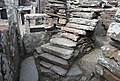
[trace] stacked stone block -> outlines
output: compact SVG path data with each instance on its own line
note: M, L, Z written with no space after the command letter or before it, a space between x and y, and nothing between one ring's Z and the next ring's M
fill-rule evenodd
M51 22L49 23L56 25L54 26L58 25L57 26L61 25L65 25L67 23L67 19L66 8L67 10L66 4L66 0L48 0L48 3L46 7L46 15L47 13L50 17L49 16L49 21L47 22Z

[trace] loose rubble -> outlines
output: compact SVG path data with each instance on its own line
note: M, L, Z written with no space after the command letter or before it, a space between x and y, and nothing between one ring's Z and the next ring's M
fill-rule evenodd
M111 23L107 32L108 32L108 35L111 39L107 44L101 47L101 48L103 52L104 57L99 59L98 64L96 66L96 72L107 80L110 81L120 81L120 63L119 65L120 61L120 57L119 44L120 40L119 42L120 31L119 33L120 25L119 25L120 23L116 21L112 22L114 23ZM119 8L115 16L118 17L119 17L118 15L120 14L118 14Z

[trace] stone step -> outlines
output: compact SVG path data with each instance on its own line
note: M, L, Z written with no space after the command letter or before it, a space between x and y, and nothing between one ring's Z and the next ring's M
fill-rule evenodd
M88 19L93 19L91 18L95 17L95 13L87 12L72 12L69 14L73 17L76 17ZM81 10L84 9L88 10L86 9L88 8L81 8ZM77 11L77 8L76 9Z
M69 61L64 60L60 58L47 53L42 53L44 54L40 54L39 57L40 59L50 63L58 66L63 68L68 69L70 65L68 62ZM42 61L39 63L45 65L43 66L48 66L48 69L51 65L46 64L46 63Z
M90 13L85 16L86 13L85 12L100 12L100 11L104 11L104 9L96 9L96 8L82 8L82 7L79 7L74 9L71 9L67 11L71 11L71 12L78 12L79 13L79 12L82 12L82 16L83 16L83 18L92 18L93 16L92 17L93 13ZM84 16L85 16L85 17ZM82 17L81 18L82 18Z
M69 60L73 55L74 50L67 49L54 46L50 45L50 43L49 43L42 45L41 48L43 51L54 55L60 57L64 59Z
M42 66L39 66L40 70L41 73L44 74L49 74L47 75L51 74L55 75L57 73L52 72L51 70L46 68Z
M81 18L69 18L69 22L72 23L74 23L84 25L91 26L95 27L97 24L99 20L97 19L91 19L93 20Z
M65 38L53 38L49 41L53 44L56 44L61 46L70 47L68 48L76 47L77 43L78 42L75 42L69 39Z
M67 23L66 27L74 28L76 29L87 30L92 31L96 28L92 26L81 25L73 23Z
M70 32L74 34L82 35L86 35L86 31L82 30L75 29L73 28L65 27L61 27L62 32L63 31Z
M61 33L60 36L63 37L73 40L74 41L76 41L81 37L70 33Z
M59 74L61 76L65 76L66 75L68 71L67 70L55 65L42 61L42 63L40 63L41 65L47 69L49 69L53 72Z

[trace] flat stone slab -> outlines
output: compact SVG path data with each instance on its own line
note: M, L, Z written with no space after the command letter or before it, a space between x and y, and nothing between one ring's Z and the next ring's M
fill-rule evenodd
M70 65L69 65L68 61L64 60L60 58L47 53L42 53L44 54L40 54L39 57L41 59L52 64L54 64L58 66L62 67L66 69L68 69ZM50 65L46 64L44 64L46 63L41 61L40 64L41 62L44 66L45 65L52 67Z
M96 28L92 26L83 25L72 23L67 23L67 25L65 26L77 29L86 30L92 31Z
M82 30L80 30L73 28L66 27L62 27L61 30L64 31L69 32L80 35L86 35L86 31Z
M42 66L40 66L40 71L41 73L52 74L57 74L55 73L49 69L46 68Z
M81 8L81 7L77 7L77 8L69 10L74 12L78 12L79 13L79 12L82 12L82 15L81 16L83 16L83 17L80 18L87 18L88 17L88 18L92 18L93 17L93 13L89 13L89 15L88 14L85 16L84 12L100 12L100 11L103 11L104 9L97 9L97 8ZM90 14L92 14L90 15ZM79 17L80 17L80 16ZM84 16L85 16L85 17Z
M20 72L20 81L38 81L39 78L37 69L35 64L34 57L29 57L27 58L22 62Z
M67 72L68 71L60 67L46 62L42 61L41 64L42 66L48 69L48 68L53 72L58 74L62 76L65 76Z
M94 11L93 13L89 12L71 12L71 14L70 15L74 17L75 16L76 17L88 19L92 19L95 15ZM87 8L75 8L76 11L81 9L82 10L83 9L90 10Z
M43 53L42 49L40 48L42 47L37 47L36 46L35 51L39 54Z
M111 41L110 44L115 47L119 49L120 49L120 43L116 43L118 42Z
M107 59L106 61L106 58L101 58L103 59L99 59L99 61L98 61L100 65L104 66L106 68L110 71L115 75L119 77L120 79L120 67L114 59Z
M62 76L65 76L67 74L67 70L66 70L62 68L57 66L53 66L52 68L51 66L51 70L56 73Z
M97 24L99 20L97 19L90 19L92 20L88 19L78 18L69 18L69 22L72 23L74 23L84 25L91 26L95 27Z
M70 47L71 48L72 47L76 47L77 43L78 42L75 42L69 39L65 38L52 38L50 41L51 43L56 44L61 46Z
M99 64L96 65L96 70L98 71L96 71L99 75L103 77L108 81L120 81L120 78L115 75L112 73L107 69L101 65Z
M70 39L74 41L77 41L80 37L80 36L69 33L61 33L60 36L63 37Z
M50 45L50 43L49 43L42 45L41 48L43 51L54 55L62 58L67 60L71 58L73 55L74 50L67 49L54 46Z

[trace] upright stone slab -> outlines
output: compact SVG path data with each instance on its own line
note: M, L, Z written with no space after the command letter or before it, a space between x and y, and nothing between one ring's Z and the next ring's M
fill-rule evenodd
M36 47L40 47L42 45L46 43L50 40L50 34L45 32L37 32L35 33L25 34L23 37L23 41L25 49L27 56L30 56L30 54L33 54L34 50Z

